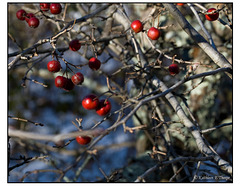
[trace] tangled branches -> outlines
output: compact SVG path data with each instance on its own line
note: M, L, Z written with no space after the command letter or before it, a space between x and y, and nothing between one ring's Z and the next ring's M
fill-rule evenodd
M232 140L231 136L232 116L231 104L232 72L231 51L228 47L232 44L231 36L232 30L225 25L231 25L231 4L219 5L207 4L206 7L215 6L220 18L215 23L209 23L201 17L206 13L205 5L188 3L182 6L173 4L80 4L63 4L63 10L58 16L39 10L39 4L21 5L9 4L10 15L14 14L17 8L24 8L40 19L40 26L33 31L13 25L14 17L10 16L9 31L9 61L8 65L9 81L9 123L8 127L9 145L8 149L9 157L9 182L27 181L46 182L87 182L91 181L120 182L199 182L204 175L215 178L208 181L216 182L223 178L221 181L232 182ZM59 61L60 68L53 74L46 69L47 62L52 60ZM138 18L142 25L141 31L135 32L131 27L131 22ZM81 84L72 84L71 77L81 71L82 79ZM153 27L160 32L156 40L149 36L148 30ZM31 42L23 42L26 30L34 35ZM79 47L77 51L69 49L69 42L75 39ZM75 138L81 136L91 138L83 145ZM59 75L65 82L70 81L64 85L56 84L56 79ZM93 58L97 60L98 66L91 67L88 61ZM84 98L88 98L89 107L82 107L81 103ZM220 34L215 27L220 27L227 35ZM225 149L225 154L217 147L223 145ZM199 24L203 31L194 29ZM122 151L129 160L122 158ZM168 68L175 63L173 71ZM19 30L19 38L14 30ZM89 174L96 169L97 173ZM112 166L113 162L120 165ZM192 19L186 20L187 15ZM34 163L39 166L34 168Z

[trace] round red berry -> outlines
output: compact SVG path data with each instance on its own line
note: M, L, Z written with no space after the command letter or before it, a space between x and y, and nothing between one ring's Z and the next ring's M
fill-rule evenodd
M98 70L100 68L101 64L101 63L97 58L93 57L89 60L89 67L93 70Z
M67 91L68 91L72 90L75 86L72 81L71 79L66 78L66 80L64 86L62 88Z
M81 144L82 145L86 145L90 143L91 141L91 137L87 136L77 136L76 139L77 143Z
M210 21L214 21L218 19L219 15L219 14L220 13L216 12L212 14L205 14L206 19ZM217 10L215 8L211 8L206 11L209 13Z
M50 4L48 3L40 3L40 9L43 11L48 11L50 8Z
M179 73L180 71L179 66L178 65L174 63L175 64L171 64L169 67L169 71L171 75L174 75Z
M55 86L59 88L64 88L65 87L67 82L67 78L63 76L57 76L55 79Z
M73 51L77 51L81 48L81 44L78 39L74 39L76 40L72 40L69 44L69 48Z
M141 22L142 21L136 20L132 22L131 25L132 30L136 33L138 33L142 31L143 30L143 26Z
M161 33L160 32L157 28L153 27L151 27L148 31L148 33L147 34L149 38L153 40L157 40L160 36Z
M35 17L31 17L28 21L28 23L29 27L34 28L38 27L39 23L39 19Z
M33 17L34 17L36 16L32 13L27 13L25 17L25 20L28 24L29 19Z
M106 100L100 100L100 101L96 110L96 113L101 116L103 116L109 113L111 109L111 105L110 101Z
M52 14L60 14L62 9L62 7L60 3L54 3L50 4L50 10Z
M61 68L61 65L59 61L53 60L51 61L49 61L47 65L48 70L51 72L59 72Z
M25 20L26 11L22 9L21 9L16 12L16 16L18 19L23 21L24 20Z
M76 85L79 85L83 83L84 81L84 77L82 73L80 72L78 72L71 77L72 82Z
M87 95L82 101L82 105L85 109L89 110L96 109L98 107L99 101L99 100L96 95L90 94L91 95Z
M183 6L185 4L183 3L177 3L178 6Z

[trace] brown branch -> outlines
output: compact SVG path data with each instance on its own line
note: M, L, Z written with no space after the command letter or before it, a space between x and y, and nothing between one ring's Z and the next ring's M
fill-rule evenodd
M10 128L8 130L8 136L10 137L14 137L26 140L29 139L34 140L51 141L56 143L62 140L64 140L82 135L84 136L87 135L99 135L104 132L104 131L97 129L90 130L78 131L70 133L64 134L48 135L36 133L23 131L19 130L15 130Z
M7 117L18 121L28 122L33 124L37 126L38 124L40 126L44 126L44 124L36 122L26 119L12 116L9 116Z

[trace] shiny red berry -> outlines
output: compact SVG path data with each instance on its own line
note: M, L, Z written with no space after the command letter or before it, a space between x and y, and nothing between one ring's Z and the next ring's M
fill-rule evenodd
M100 101L96 110L96 113L101 116L103 116L109 113L111 109L111 105L110 101L106 100L100 100Z
M174 63L175 64L171 64L169 67L169 71L171 75L174 75L179 73L180 71L179 66L178 65Z
M80 72L78 72L71 77L72 82L76 85L79 85L83 83L84 81L84 77L82 73Z
M77 143L81 144L82 145L86 145L90 143L92 138L88 136L77 136L76 139Z
M61 65L59 61L53 60L51 61L49 61L47 65L48 70L51 72L59 72L61 68Z
M88 95L82 100L82 105L85 109L90 110L95 109L97 108L99 103L99 99L97 98L98 97L92 94Z
M100 68L101 64L101 63L97 58L93 57L89 60L89 67L93 70L98 70Z
M38 27L39 23L39 19L35 17L31 17L28 21L28 23L29 27L34 28Z
M50 8L50 4L48 3L40 3L40 9L43 11L48 11Z
M210 21L214 21L218 19L219 15L219 14L220 13L216 12L212 14L205 14L206 19ZM207 13L212 12L217 10L215 8L211 8L206 11L209 12Z
M25 20L26 11L22 9L21 9L16 12L16 16L18 19L23 21L24 20Z
M34 17L36 16L32 13L27 13L25 17L25 20L28 24L29 19L33 17Z
M76 40L72 40L69 44L69 48L73 51L77 51L81 48L81 44L78 39L74 39Z
M132 30L136 33L138 33L142 31L143 30L143 26L141 21L137 20L136 20L132 22L131 25Z
M153 27L151 27L148 31L148 33L147 34L149 38L153 40L157 40L160 36L161 33L160 32L157 28Z
M55 79L55 86L59 88L64 88L65 87L67 82L67 78L63 76L57 76Z
M52 14L60 14L62 10L62 7L60 3L51 3L50 6L50 10Z

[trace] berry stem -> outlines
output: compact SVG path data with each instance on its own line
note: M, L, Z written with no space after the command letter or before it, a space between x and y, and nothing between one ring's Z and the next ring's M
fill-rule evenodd
M66 71L68 69L74 74L75 74L73 70L71 69L69 65L71 65L75 67L76 66L72 64L67 61L62 57L60 57L63 62L64 62L66 66Z
M174 55L172 58L172 64L174 64L175 59L177 55Z

